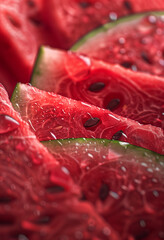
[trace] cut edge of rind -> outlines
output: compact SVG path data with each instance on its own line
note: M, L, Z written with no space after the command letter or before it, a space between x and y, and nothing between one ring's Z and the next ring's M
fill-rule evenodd
M108 30L113 28L120 24L126 23L126 22L134 20L138 20L143 17L146 16L153 15L160 16L164 15L164 11L148 11L150 12L139 13L126 16L122 17L117 20L116 21L107 23L99 27L94 30L90 31L89 33L85 35L73 45L70 49L72 51L76 51L85 43L91 38L95 36L99 33L108 31Z
M34 64L33 69L31 74L30 83L30 84L35 85L36 75L40 74L39 73L38 68L39 63L41 58L44 53L44 48L46 47L42 45L42 47L41 45L37 53Z
M66 144L71 144L75 142L76 143L95 142L95 141L102 145L104 147L108 147L109 144L112 144L119 148L126 152L129 151L133 151L138 152L139 155L145 157L146 157L149 155L151 155L155 157L157 163L161 161L162 162L164 163L164 155L162 155L147 149L133 145L126 142L122 142L114 140L102 139L83 138L82 138L71 138L67 139L62 139L56 140L42 141L41 143L45 146L51 145L58 146L62 146Z

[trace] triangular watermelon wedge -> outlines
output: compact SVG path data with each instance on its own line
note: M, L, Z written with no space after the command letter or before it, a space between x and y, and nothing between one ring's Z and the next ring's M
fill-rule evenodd
M133 15L120 19L113 23L109 23L91 32L83 38L72 47L72 49L80 53L106 61L113 64L118 64L124 67L124 68L128 68L134 71L138 71L150 73L155 75L164 76L163 48L164 36L163 32L164 26L164 6L161 12L147 12L144 14L139 14Z
M67 167L75 178L74 169L75 163L79 166L81 173L77 171L75 182L79 181L83 191L83 201L89 200L95 205L96 209L105 219L109 223L120 233L122 239L140 239L141 236L147 236L147 239L157 239L158 236L163 230L164 211L163 210L164 204L163 200L164 194L164 156L159 155L145 149L140 148L121 142L105 140L106 139L67 139L63 140L56 140L44 142L42 143L46 146L59 162L60 162Z
M160 128L155 127L151 125L143 125L129 119L117 115L107 110L102 109L89 104L71 99L52 93L46 92L30 86L22 84L18 84L12 97L12 102L14 107L21 115L24 120L29 123L31 130L33 130L40 141L56 139L88 137L91 138L100 138L113 139L127 142L131 144L146 148L164 155L164 131Z
M62 51L46 47L41 47L36 61L31 82L32 85L40 89L56 93L71 98L89 103L103 108L108 109L117 114L138 121L143 124L151 124L159 127L164 128L164 78L142 73L131 71L117 65L113 65L77 54Z
M26 239L45 240L61 239L66 235L72 240L77 240L77 233L83 234L83 240L96 239L109 240L109 235L103 230L106 229L110 235L113 240L121 240L113 229L98 216L93 207L88 202L82 203L78 200L79 194L79 189L73 182L70 177L68 170L64 167L60 167L58 163L55 159L42 144L38 141L33 133L29 129L28 124L21 119L19 115L12 107L5 90L0 83L0 206L0 236L2 240L17 239ZM92 228L93 231L88 230Z

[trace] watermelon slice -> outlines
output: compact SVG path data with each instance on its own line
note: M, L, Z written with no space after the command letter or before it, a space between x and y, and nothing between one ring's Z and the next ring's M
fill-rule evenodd
M117 161L113 161L97 166L84 175L80 181L84 196L83 198L92 202L95 206L100 215L102 215L109 224L120 233L122 239L145 239L147 240L162 239L164 222L164 166L158 167L151 163L142 161L140 162L133 161L133 159L129 160L123 157Z
M84 138L80 139L69 139L53 140L42 142L43 144L50 152L60 164L68 169L73 179L77 182L81 177L85 173L89 171L94 167L102 164L106 162L110 162L117 161L121 159L126 159L126 161L145 162L152 162L154 165L156 161L160 165L164 164L164 155L160 155L145 149L134 146L124 142L115 141L111 141L106 139L89 139Z
M39 47L42 44L46 44L52 46L59 46L55 43L55 39L51 39L51 34L48 29L46 25L41 21L39 13L41 6L40 0L19 0L21 1L13 0L6 0L4 1L0 1L0 17L1 15L0 23L0 47L1 57L0 61L4 62L8 70L14 77L17 81L23 82L27 82L29 81L32 68L35 57ZM15 81L11 80L8 84L12 85L12 91L15 86Z
M164 157L144 149L133 146L126 143L101 139L67 139L63 140L55 140L46 142L42 142L61 164L72 170L71 166L74 170L74 162L80 167L81 171L75 180L76 182L79 178L81 187L82 185L83 195L83 201L89 200L94 204L97 210L120 234L122 239L158 239L163 232L164 210ZM75 176L73 171L71 175Z
M53 33L55 38L57 38L60 43L60 46L67 49L77 40L88 32L101 25L109 21L116 20L118 17L138 12L164 9L164 4L163 0L151 0L147 1L139 0L103 0L99 1L89 0L71 0L73 1L65 0L51 0L47 1L43 1L43 16L44 20L50 28Z
M142 73L134 73L134 72L123 68L117 65L113 65L85 57L83 55L79 55L68 52L61 51L45 47L41 47L35 65L31 82L32 85L40 89L56 93L68 97L79 100L104 108L108 109L117 114L138 121L143 124L151 124L158 127L164 128L164 78Z
M73 240L78 240L77 236L82 236L82 240L97 239L108 240L110 235L113 240L119 240L118 236L113 229L100 218L96 213L93 207L88 203L81 203L78 199L79 191L77 187L72 181L66 168L60 167L58 163L42 144L38 142L35 136L29 129L28 124L22 121L18 113L14 111L9 100L5 90L0 84L0 173L0 206L0 233L1 239L6 240L10 239L15 240L21 239L26 240L40 240L44 239L49 240L59 240L64 239L66 235Z
M12 97L12 102L14 107L21 115L24 120L31 126L31 130L33 130L40 141L56 139L75 138L85 137L92 138L100 138L113 139L127 142L131 144L146 148L164 155L164 131L160 128L149 125L142 125L134 121L117 115L107 110L101 109L92 105L71 99L52 93L46 92L24 84L18 84Z
M134 15L120 19L116 22L107 24L100 28L90 33L77 43L72 49L84 54L87 54L88 56L97 58L111 63L118 64L126 68L132 69L134 71L138 71L147 72L155 75L164 76L164 61L163 48L164 36L163 32L164 26L164 10L163 12L147 13L143 15Z

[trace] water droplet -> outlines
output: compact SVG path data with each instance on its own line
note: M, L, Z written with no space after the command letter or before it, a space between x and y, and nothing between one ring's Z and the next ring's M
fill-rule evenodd
M107 227L104 227L103 229L103 233L105 236L109 236L111 234L111 230Z
M90 153L88 153L88 157L93 158L93 155Z
M159 197L159 192L155 190L154 189L153 194L155 197Z
M148 17L148 21L153 24L155 24L157 20L158 19L154 16L152 15Z
M95 117L96 118L92 118L88 119L84 124L84 127L87 128L96 126L99 122L101 120L99 118Z
M19 234L18 236L18 240L29 240L29 238L23 234Z
M0 117L0 134L2 134L10 132L16 130L19 126L19 124L16 120L9 116L4 114L1 114Z
M132 71L136 71L135 72L138 70L136 65L133 64L131 67Z
M119 199L119 196L116 192L110 191L110 196L111 196L115 199Z
M146 163L142 162L141 164L142 166L147 167L148 165Z
M149 168L147 170L148 172L153 173L153 169Z
M106 85L102 82L98 82L91 84L89 88L89 91L94 92L98 92L102 90L105 86Z
M113 21L117 20L117 14L114 12L110 12L109 17L111 21Z
M120 44L124 44L125 42L125 38L121 37L118 39L118 40Z
M145 227L146 225L146 224L144 220L140 220L140 225L141 227Z
M121 170L124 172L128 171L127 170L124 166L121 166Z
M119 105L120 103L120 99L112 99L107 106L107 109L111 111L115 110Z
M161 66L164 66L164 60L162 59L160 59L159 62Z

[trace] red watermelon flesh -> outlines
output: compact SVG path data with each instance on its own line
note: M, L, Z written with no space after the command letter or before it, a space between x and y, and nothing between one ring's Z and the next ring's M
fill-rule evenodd
M42 44L46 44L52 46L57 46L55 39L52 39L51 34L45 24L41 22L39 13L41 7L40 1L23 0L19 1L13 0L9 0L5 1L0 1L0 14L1 18L0 31L0 47L1 57L0 61L4 62L8 70L14 77L17 81L24 82L28 82L30 77L31 72L34 60L39 47ZM12 85L13 90L16 82L11 80L8 84Z
M1 84L0 89L0 167L1 171L0 182L0 235L3 240L18 240L22 239L31 240L39 240L43 239L50 240L56 239L60 240L66 236L74 240L80 235L82 240L97 239L108 240L110 236L113 240L120 240L115 231L98 216L92 206L88 203L79 203L77 196L80 193L77 187L72 181L66 168L60 167L57 162L36 138L34 134L30 131L27 123L23 122L17 112L14 111L9 100L6 92Z
M84 176L81 180L81 185L84 195L84 199L91 201L95 205L97 210L111 226L119 232L122 240L126 239L135 239L158 240L162 239L164 232L164 176L163 167L161 164L161 168L147 162L137 162L134 160L129 161L123 157L122 159L100 165L92 169L87 173Z
M164 154L163 144L164 146L164 131L160 128L149 125L143 125L129 119L117 115L111 112L86 103L67 98L53 93L46 92L24 84L18 84L12 97L12 102L15 109L20 113L22 118L31 125L31 130L33 130L40 141L56 139L75 138L85 137L88 138L100 138L113 139L127 142L134 145L140 146L159 153Z
M100 28L92 32L86 36L75 45L72 49L84 54L86 54L91 57L93 57L115 64L117 63L126 68L132 69L134 71L140 71L150 73L155 75L164 76L164 31L163 33L164 25L164 10L163 12L147 13L143 15L134 15L124 18L120 19L116 22L107 24Z
M116 114L135 120L143 124L151 124L158 127L164 128L164 78L142 73L131 71L117 65L112 65L80 55L69 52L62 51L45 47L41 47L35 65L31 82L32 85L40 89L52 92L71 98L82 101L110 110Z
M67 49L80 38L87 33L97 27L107 22L114 20L118 17L145 11L160 10L164 9L164 4L163 0L154 1L154 0L145 1L139 0L105 0L101 1L87 0L71 0L73 1L65 0L51 0L43 2L43 17L45 21L51 29L53 33L55 38L57 38L61 48Z
M16 80L13 74L10 73L12 72L9 72L8 68L3 64L4 63L0 61L0 83L3 84L3 85L6 89L10 97L11 97L13 90L13 86L16 85Z

